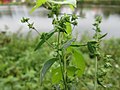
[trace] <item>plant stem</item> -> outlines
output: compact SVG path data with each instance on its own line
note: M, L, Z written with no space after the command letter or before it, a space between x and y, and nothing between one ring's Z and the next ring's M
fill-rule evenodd
M66 58L66 53L65 55L63 48L62 51L62 56L63 64L64 74L64 78L65 82L64 80L65 84L65 90L69 90L68 89L67 85L68 87L67 82L67 71ZM64 39L63 36L64 33L62 33L61 37L62 41Z
M67 77L66 64L66 59L63 58L64 62L64 73L65 85L66 89L64 90L67 90Z
M64 90L68 90L65 88L67 88L64 76L64 65L62 65L62 59L59 52L60 52L61 41L60 40L60 31L58 31L58 54L59 62L61 69L62 76L64 88ZM63 63L64 63L64 62L63 61Z
M98 61L98 57L96 55L95 64L95 77L94 86L94 90L97 90L97 72L98 64L97 66Z

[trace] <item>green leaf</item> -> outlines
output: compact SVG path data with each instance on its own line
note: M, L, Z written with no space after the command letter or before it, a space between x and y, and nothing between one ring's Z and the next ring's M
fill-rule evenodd
M76 39L74 38L70 40L65 43L62 47L64 49L65 49L71 45L73 41L74 42Z
M74 66L70 66L68 67L67 68L67 75L73 77L76 73L77 70L80 70Z
M80 47L88 45L86 44L74 44L69 46L73 47Z
M93 45L97 42L94 43L92 42L88 42L87 45L88 49L91 54L95 54L96 50L95 46Z
M84 73L85 69L85 62L83 57L80 51L75 48L72 48L73 53L72 51L73 57L72 63L80 70L77 71L77 75L80 76Z
M61 5L65 4L74 5L72 6L76 7L76 0L69 0L59 1L49 0L47 1L52 3L59 4L63 4Z
M73 5L69 5L70 9L74 11L74 9Z
M46 0L36 0L36 5L31 9L30 13L31 13L41 6L43 4L48 1Z
M72 30L72 27L70 23L68 22L66 22L66 30L67 34L71 34Z
M56 67L58 68L52 69L52 84L56 84L60 83L61 79L62 81L62 76L61 67Z
M51 58L53 59L48 59L50 60L46 61L41 70L40 77L40 82L42 83L43 80L47 72L57 59L55 58Z
M100 39L104 38L107 34L107 33L103 35L98 38Z
M54 30L53 30L48 33L44 35L46 36L41 36L41 39L37 46L36 45L35 51L38 49L50 38L55 32Z

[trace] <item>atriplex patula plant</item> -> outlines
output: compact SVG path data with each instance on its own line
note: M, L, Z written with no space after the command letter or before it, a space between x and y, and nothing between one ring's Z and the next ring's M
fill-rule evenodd
M51 77L50 81L55 89L56 90L61 90L59 89L68 90L75 90L75 84L77 81L78 77L82 75L84 73L85 67L85 62L81 53L78 48L78 47L83 46L87 46L89 51L90 51L90 54L96 57L95 66L95 81L94 79L95 86L95 90L97 90L97 83L98 79L97 74L97 62L99 59L100 58L99 47L101 39L107 35L108 34L101 35L101 31L99 25L101 23L101 19L100 17L96 18L96 21L94 25L95 27L95 32L94 39L86 43L88 44L82 45L75 44L76 38L73 38L72 35L72 27L74 27L78 24L77 23L78 16L77 16L73 14L66 14L58 15L60 14L60 10L61 4L68 4L72 7L76 7L76 0L57 1L49 0L37 0L36 3L36 4L31 11L32 12L37 8L43 4L43 5L46 9L50 10L50 13L48 15L49 18L53 18L53 19L52 23L54 28L49 33L45 33L41 34L37 31L33 25L33 24L29 23L29 19L28 18L24 18L20 21L28 24L29 28L33 29L38 32L40 36L40 40L35 50L37 50L45 43L47 43L53 51L53 58L50 59L45 62L41 70L40 77L40 78L41 85L47 72L49 72L51 76ZM49 43L49 39L54 35L55 38L56 36L56 41L53 43Z
M52 77L51 81L53 85L53 87L57 90L62 89L66 90L70 90L72 88L76 88L72 85L77 79L79 75L80 77L83 73L85 69L85 63L82 55L79 50L78 51L75 47L73 48L72 46L74 43L76 39L74 38L72 38L72 27L75 27L77 24L77 20L75 19L79 18L75 15L70 15L64 14L60 16L58 16L60 12L59 13L61 5L62 4L68 4L72 6L76 7L76 0L70 0L73 2L69 2L69 0L64 2L60 2L43 0L37 0L36 5L32 10L33 11L38 7L44 3L44 7L51 11L50 12L48 15L48 17L53 18L52 25L53 23L54 29L49 32L50 33L45 33L41 34L40 41L35 49L36 50L37 50L45 43L46 43L52 48L54 53L52 58L46 61L41 70L40 77L40 81L42 85L42 83L44 78L49 69L51 68L50 72ZM28 18L23 18L23 20L20 20L24 23L27 22L29 27L37 31L33 26L33 24L30 24ZM53 43L49 43L48 39L54 35L54 34L56 35L57 34L56 38L58 39Z
M111 65L110 63L111 57L110 55L104 55L103 52L101 52L100 44L102 40L107 34L108 33L104 34L101 34L100 24L102 19L99 15L98 18L97 16L94 25L93 23L94 28L93 28L95 31L95 33L93 37L93 40L89 40L91 41L87 42L87 46L90 53L90 56L95 57L95 72L94 76L95 74L94 79L94 90L97 90L98 85L97 84L101 85L102 87L106 88L106 86L101 82L104 82L104 80L100 80L100 79L105 77L107 73L108 70L110 69ZM99 66L98 65L98 61L101 61L99 60L104 60L104 64L103 64Z

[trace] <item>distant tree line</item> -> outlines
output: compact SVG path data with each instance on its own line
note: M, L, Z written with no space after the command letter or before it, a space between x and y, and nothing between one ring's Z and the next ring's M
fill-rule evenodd
M120 0L78 0L79 3L84 4L97 4L100 5L98 4L111 5L120 5Z

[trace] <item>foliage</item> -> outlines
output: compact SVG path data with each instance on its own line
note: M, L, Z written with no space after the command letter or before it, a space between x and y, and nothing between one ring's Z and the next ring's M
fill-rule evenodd
M118 79L120 78L119 76L120 74L118 71L120 69L119 65L120 67L119 61L120 57L118 53L119 53L120 49L119 44L119 39L114 39L112 38L108 40L102 40L104 41L100 43L102 44L100 47L100 54L101 52L100 60L98 60L98 70L97 74L98 76L98 80L97 80L99 87L98 85L98 90L105 90L106 88L110 90L118 90L120 89L118 84L120 83ZM84 75L82 79L83 83L80 84L84 84L83 87L85 87L91 90L93 90L94 86L93 82L90 80L94 79L94 74L93 76L94 70L94 66L95 68L94 63L95 57L91 56L86 48L80 48L80 49L84 54L85 60L87 60L86 63L87 67ZM86 34L84 34L81 40L81 42L88 41L90 37L91 36L86 36ZM117 77L114 77L115 76Z
M50 4L48 3L60 4L58 5L63 4L61 5L65 4L69 4L74 6L75 8L76 6L76 0L67 0L61 1L49 0L36 0L36 4L32 9L30 12L31 12L31 13L43 4L47 3L45 4L49 5L49 8L51 8Z
M49 58L48 54L50 50L46 47L47 48L41 48L39 51L43 52L41 53L34 52L33 48L37 45L34 44L38 41L38 38L32 38L30 33L25 37L24 37L21 35L15 34L9 35L3 34L5 33L0 33L0 39L1 37L0 44L0 78L0 90L29 90L27 89L33 90L37 90L39 88L40 90L39 76L40 70L42 66L43 65L39 63L42 63L45 59ZM45 56L47 57L44 57Z
M29 34L25 37L22 36L17 34L9 34L11 35L0 34L0 39L1 37L0 44L0 88L1 86L0 90L8 90L6 89L13 90L26 90L30 89L31 90L48 90L53 87L52 86L52 85L48 83L49 79L51 76L50 74L46 74L46 77L44 78L44 82L43 86L40 86L40 70L43 65L44 62L50 58L49 53L51 52L50 56L51 55L53 55L50 48L45 44L39 50L35 52L34 51L35 45L39 40L39 38L31 38L31 35ZM98 86L98 90L105 90L105 87L102 87L105 86L106 86L107 89L112 90L119 90L120 88L119 86L120 82L119 83L120 75L120 53L119 55L120 49L119 45L120 43L120 39L114 39L112 38L108 40L104 40L102 43L101 49L104 55L111 55L113 59L107 60L106 58L99 60L99 65L100 71L101 69L106 72L105 73L102 73L99 72L99 74L103 75L103 77L98 79L101 80L102 78L102 82L101 83L103 86L99 85L101 86ZM91 58L87 49L87 48L80 47L80 50L82 53L83 54L86 65L86 69L82 77L79 77L75 84L71 84L70 86L76 87L76 90L80 90L78 89L85 90L93 90L94 84L93 85L94 73L94 58ZM55 83L60 81L58 80L61 79L61 74L59 74L60 70L60 68L55 66L57 65L52 66L57 68L52 68L54 72L51 73L53 78L52 77L52 81L55 85ZM72 78L73 75L77 68L76 68L73 66L69 67L68 66L68 70L69 78L70 78L74 81ZM83 35L83 37L80 43L88 41L90 37L87 37L90 35ZM108 65L109 61L112 65L112 67L107 68L109 69L104 68L104 66ZM48 41L51 43L54 41L54 36ZM13 87L15 89L10 89ZM34 75L32 78L31 75ZM105 76L104 74L107 73L106 74Z

